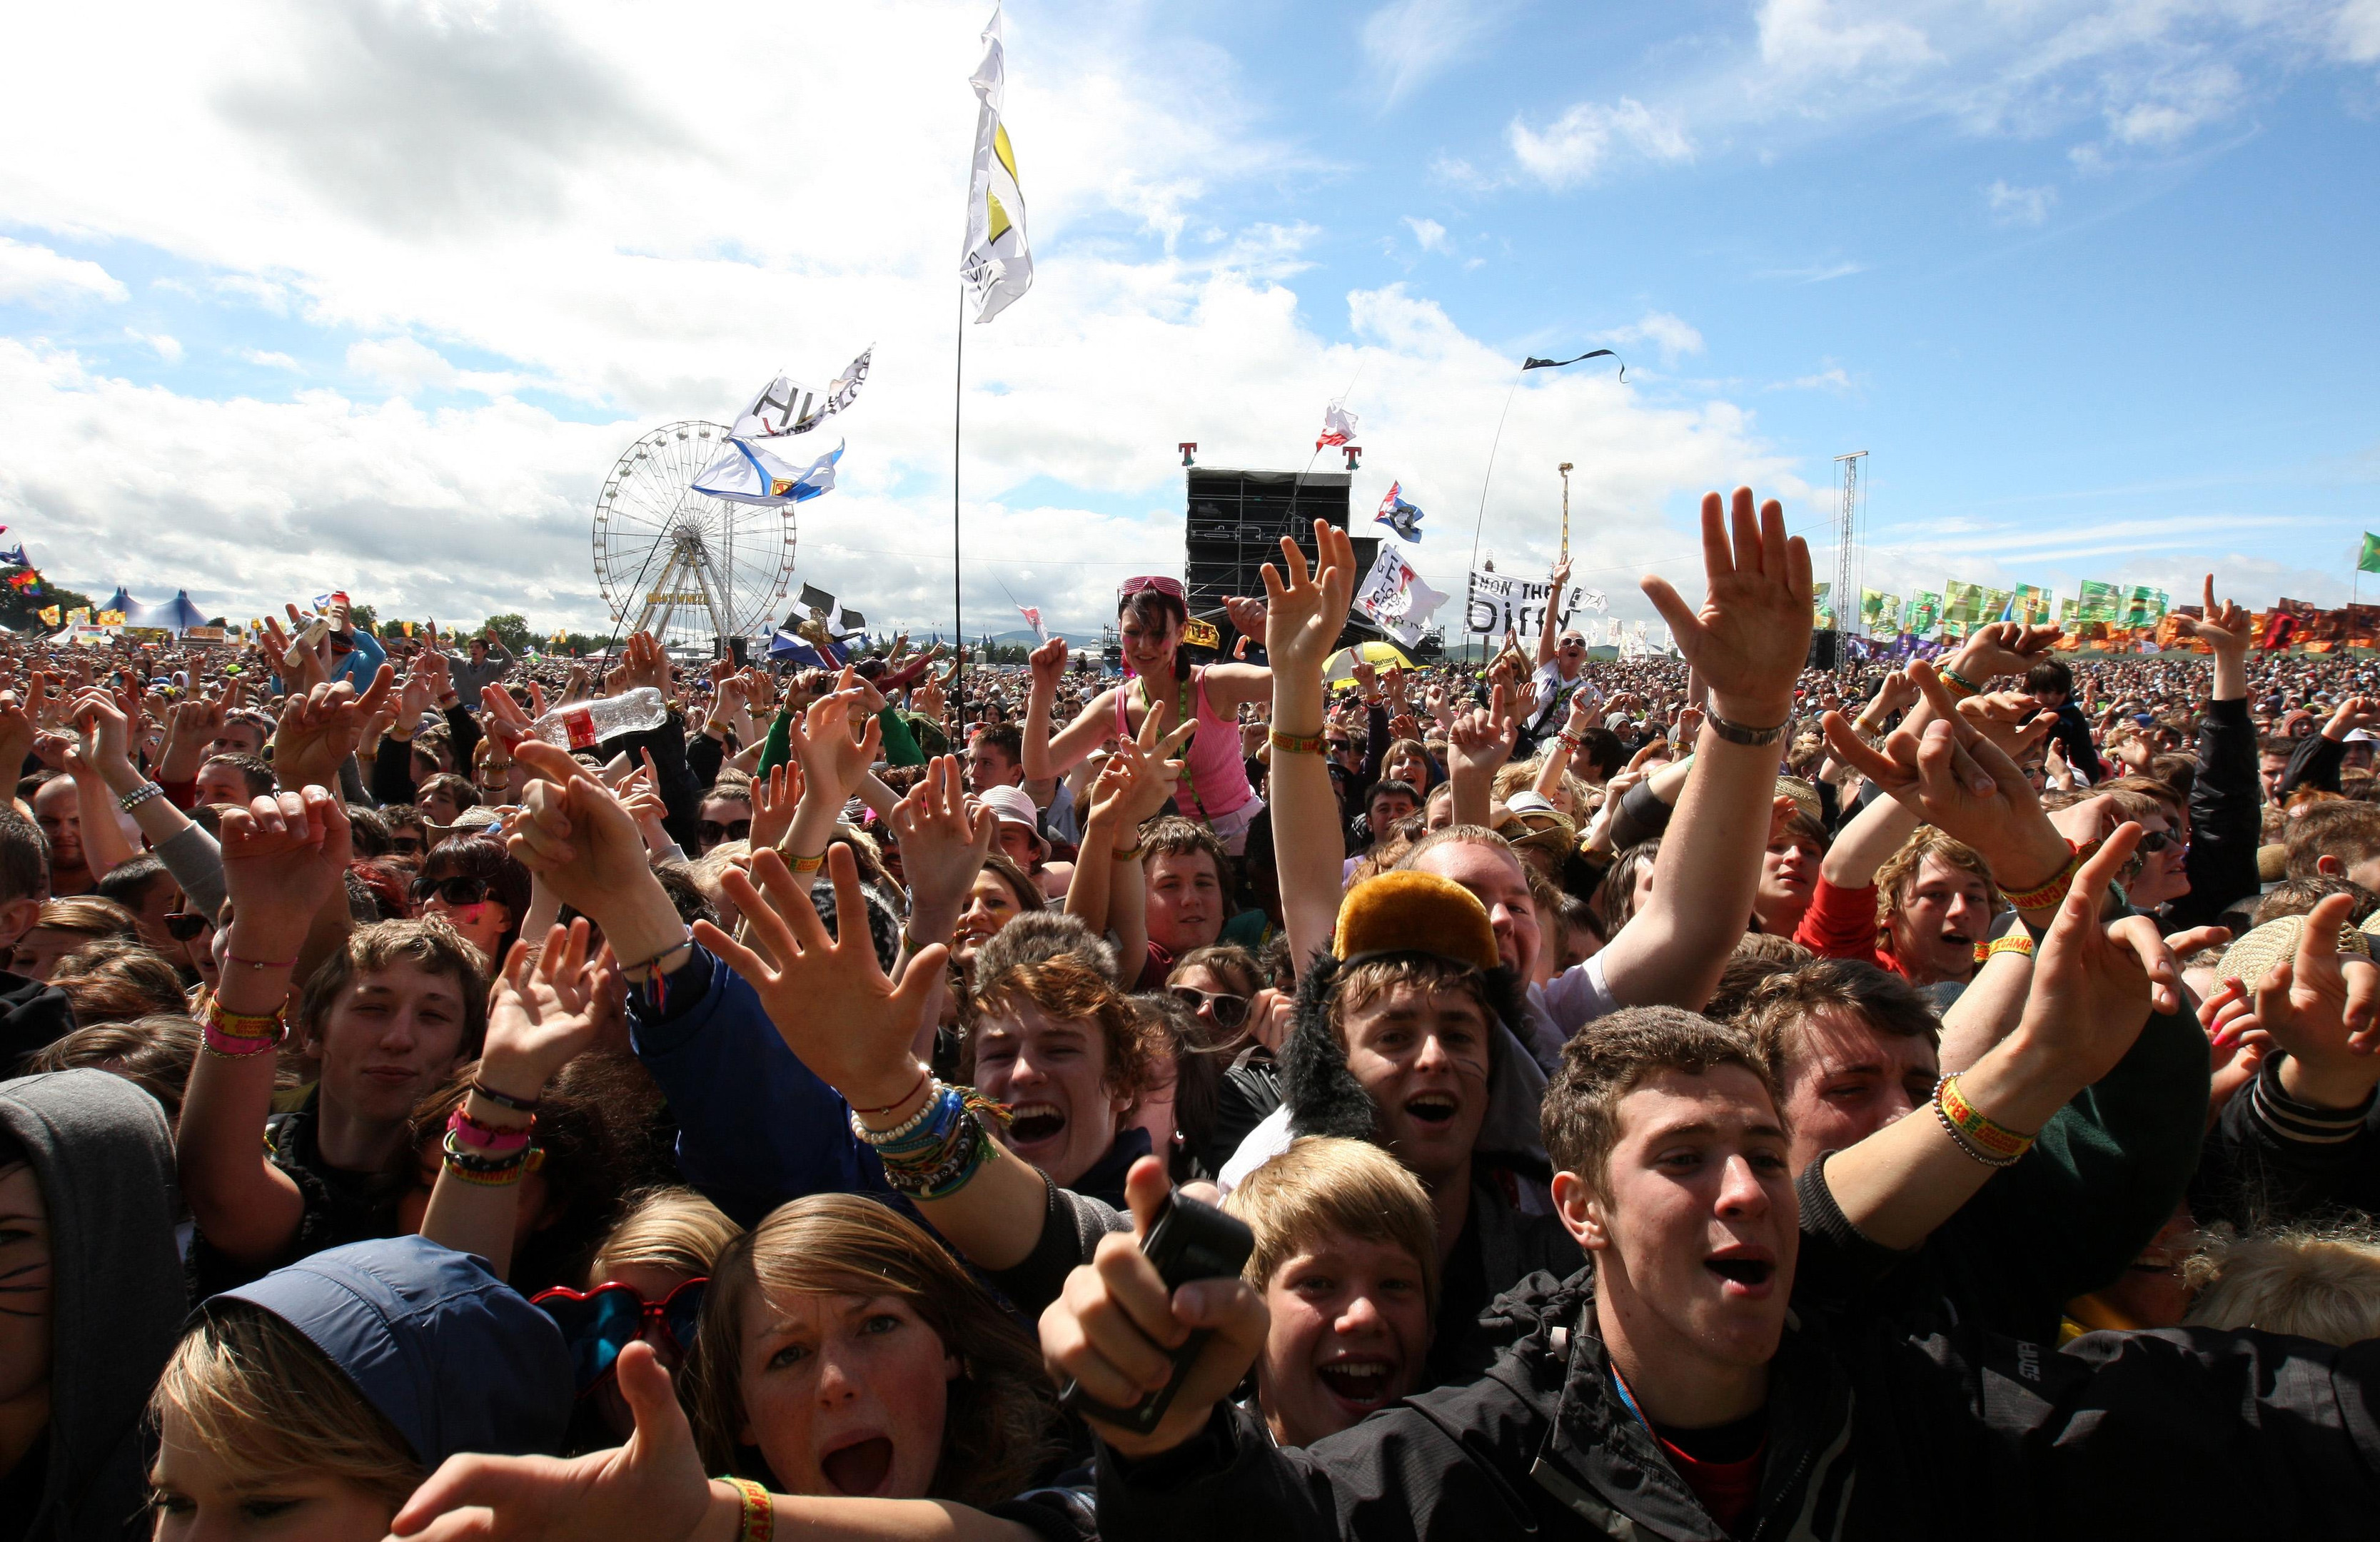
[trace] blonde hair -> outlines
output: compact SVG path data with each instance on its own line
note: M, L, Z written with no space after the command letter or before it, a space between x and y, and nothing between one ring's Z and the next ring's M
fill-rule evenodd
M1013 1498L1050 1459L1062 1453L1056 1398L1035 1340L923 1229L880 1202L850 1194L819 1194L784 1204L725 1248L705 1293L697 1342L688 1369L686 1396L705 1466L714 1473L743 1473L747 1465L735 1438L744 1422L741 1374L742 1320L755 1291L771 1297L812 1294L896 1297L934 1331L946 1354L961 1356L962 1373L950 1383L941 1451L927 1496L983 1507ZM745 1475L773 1478L762 1468Z
M148 1416L162 1430L168 1415L181 1420L190 1446L210 1453L240 1488L265 1488L300 1475L334 1477L382 1500L391 1517L429 1475L402 1435L323 1353L284 1318L252 1304L229 1300L210 1305L176 1344L152 1395Z
M2294 1228L2240 1238L2216 1237L2183 1265L2184 1279L2199 1292L2183 1324L2225 1329L2253 1329L2307 1338L2341 1347L2380 1335L2380 1232L2367 1227L2343 1225L2325 1228Z
M1877 914L1876 922L1880 932L1888 928L1893 917L1917 884L1923 862L1930 856L1947 868L1979 878L1985 887L1987 910L1995 913L2005 907L2005 900L1985 859L1977 851L1931 825L1921 825L1877 868L1875 877Z
M691 1187L672 1186L649 1189L625 1199L622 1216L598 1247L588 1271L587 1289L605 1283L621 1265L636 1265L668 1269L698 1277L709 1276L723 1252L743 1229Z
M1399 1160L1367 1141L1307 1135L1258 1167L1228 1196L1224 1208L1248 1224L1257 1239L1242 1277L1260 1293L1285 1264L1331 1233L1402 1248L1414 1257L1422 1276L1427 1313L1434 1322L1439 1288L1435 1215L1422 1184Z

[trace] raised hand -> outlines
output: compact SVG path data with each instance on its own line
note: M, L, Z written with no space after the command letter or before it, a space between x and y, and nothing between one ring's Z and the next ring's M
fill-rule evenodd
M1516 740L1517 722L1510 708L1505 687L1500 685L1491 692L1489 706L1458 714L1450 733L1449 775L1461 771L1489 778L1508 761Z
M2227 654L2243 658L2252 638L2253 620L2252 613L2230 600L2217 605L2213 574L2204 577L2203 614L2197 618L2177 612L2181 629L2193 637L2207 643L2218 656Z
M1091 1263L1073 1269L1059 1299L1044 1311L1038 1324L1045 1363L1055 1381L1075 1381L1087 1396L1110 1407L1128 1407L1169 1384L1174 1368L1169 1351L1182 1345L1195 1329L1213 1331L1157 1428L1144 1436L1088 1417L1102 1439L1126 1457L1144 1458L1174 1447L1207 1426L1215 1402L1232 1392L1264 1343L1269 1318L1261 1295L1237 1276L1194 1281L1169 1290L1141 1245L1172 1188L1157 1158L1143 1157L1133 1164L1125 1189L1135 1225L1132 1234L1110 1233L1099 1242Z
M1875 749L1860 740L1840 710L1824 718L1828 739L1836 755L1920 816L1984 855L2003 889L2018 892L2034 890L2056 878L2068 863L2070 848L2042 812L2036 793L2011 759L1955 708L1942 681L1928 662L1917 660L1909 670L1932 708L1934 719L1916 733L1905 722Z
M1707 593L1700 612L1691 610L1672 586L1657 575L1646 576L1641 587L1669 626L1688 663L1706 682L1709 708L1723 719L1752 728L1769 728L1789 719L1813 621L1814 596L1809 552L1802 537L1787 538L1781 505L1773 499L1755 509L1751 490L1739 487L1732 498L1732 545L1720 495L1707 493L1701 508Z
M1971 697L1959 700L1954 707L1962 718L2013 761L2038 744L2056 726L2056 714L2041 711L2029 695L2022 692L1998 692Z
M315 686L301 698L293 697L280 722L273 739L273 766L276 777L285 788L311 784L336 786L340 766L360 743L366 722L382 707L391 693L395 671L384 662L377 671L371 686L359 698L348 682Z
M896 986L879 965L868 927L856 864L847 844L831 846L827 859L842 935L831 938L808 898L806 887L773 850L755 855L750 876L729 869L721 881L768 954L766 959L707 922L696 922L695 937L750 983L773 1024L798 1059L858 1108L894 1106L914 1092L920 1069L910 1048L928 997L938 985L948 951L939 943L921 949Z
M1995 677L2022 674L2048 654L2051 645L2062 636L2061 629L2054 625L2030 625L2010 621L1987 624L1970 635L1951 661L1950 664L1979 687L1987 687Z
M509 832L505 844L514 856L544 880L561 900L590 917L603 930L624 960L634 962L654 950L638 951L639 939L623 937L623 905L650 885L657 889L635 818L601 782L565 751L539 740L524 740L514 754L534 775L524 792L525 811Z
M1133 832L1165 807L1184 773L1185 762L1176 758L1196 724L1184 723L1160 737L1156 734L1156 714L1148 714L1135 738L1119 741L1093 786L1088 810L1096 816L1112 807L1121 831Z
M756 777L751 784L752 823L749 837L750 849L756 851L779 847L787 830L791 827L805 784L800 765L788 761L773 766L766 778Z
M1052 637L1033 650L1029 655L1033 690L1038 694L1054 695L1063 674L1068 656L1068 645L1063 637Z
M1267 597L1264 633L1269 660L1274 671L1310 674L1318 680L1323 664L1334 650L1351 602L1357 572L1351 541L1346 534L1318 519L1313 524L1319 565L1310 576L1301 548L1289 537L1281 538L1282 561L1279 571L1269 563L1261 569Z
M802 764L810 793L832 798L838 807L856 793L863 777L880 754L881 723L872 715L862 717L855 735L853 718L862 701L855 673L846 665L833 690L811 702L801 723L792 726L791 747Z
M2329 1109L2357 1107L2380 1079L2380 968L2366 956L2340 952L2340 938L2354 903L2350 895L2325 896L2305 918L2294 957L2276 963L2261 981L2252 982L2254 1022L2289 1059L2283 1066L2284 1087L2291 1095Z
M2370 729L2380 722L2380 699L2368 696L2353 696L2342 701L2333 714L2324 731L2325 736L2335 740L2343 740L2349 733L2358 729Z
M1235 629L1245 637L1261 638L1265 636L1268 611L1267 602L1255 597L1226 597L1224 603L1226 616Z
M1374 664L1359 658L1350 666L1353 678L1360 693L1366 701L1373 699L1378 694L1378 669Z
M889 820L898 841L903 870L913 897L913 907L955 917L997 838L997 819L988 810L970 810L960 760L945 756L931 759L925 776L894 807Z
M2153 1007L2153 983L2165 985L2171 1008L2172 977L2155 983L2138 948L2099 920L2108 886L2136 847L2142 829L2129 822L2114 832L2079 870L2036 953L2022 1026L2036 1029L2064 1067L2063 1080L2078 1087L2095 1084L2117 1064L2135 1041Z
M599 1024L598 1007L610 970L599 950L590 950L590 924L581 916L567 928L553 926L534 964L526 940L515 941L490 996L485 1041L478 1078L481 1084L517 1099L535 1100L560 1068L593 1043Z
M247 809L228 808L223 813L218 835L226 896L234 913L234 956L262 963L283 963L295 957L317 913L343 881L351 849L349 824L342 803L318 784L254 799Z
M528 734L533 721L508 692L497 685L482 686L481 698L485 712L486 732L503 747L511 753ZM541 692L532 684L533 696L541 701Z

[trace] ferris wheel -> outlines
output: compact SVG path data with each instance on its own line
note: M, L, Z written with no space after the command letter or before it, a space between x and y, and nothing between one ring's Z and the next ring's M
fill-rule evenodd
M718 499L692 491L692 480L711 460L730 431L724 426L686 419L647 432L625 451L607 477L596 506L592 531L595 574L613 622L624 634L649 630L659 641L710 647L716 638L764 635L788 589L796 553L794 506L760 507Z

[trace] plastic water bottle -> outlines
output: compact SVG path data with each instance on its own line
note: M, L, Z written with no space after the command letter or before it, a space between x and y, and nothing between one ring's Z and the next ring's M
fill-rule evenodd
M603 697L550 711L530 724L526 735L573 751L595 747L601 740L617 735L653 730L667 722L667 708L659 690L644 686L616 696Z

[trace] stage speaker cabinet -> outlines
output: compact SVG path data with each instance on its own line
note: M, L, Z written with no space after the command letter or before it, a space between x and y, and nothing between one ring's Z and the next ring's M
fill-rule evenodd
M1185 584L1190 615L1214 623L1221 636L1220 657L1231 658L1238 635L1223 611L1226 597L1262 595L1261 566L1280 561L1280 539L1293 539L1310 565L1316 559L1311 523L1319 517L1339 530L1348 530L1351 476L1344 472L1297 472L1195 467L1185 472ZM1378 537L1357 537L1352 541L1361 574L1378 555Z
M1835 629L1815 629L1811 637L1805 666L1810 669L1829 672L1838 668L1840 661L1840 632Z
M739 635L727 639L729 650L733 663L739 669L748 666L748 639Z

